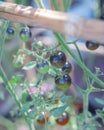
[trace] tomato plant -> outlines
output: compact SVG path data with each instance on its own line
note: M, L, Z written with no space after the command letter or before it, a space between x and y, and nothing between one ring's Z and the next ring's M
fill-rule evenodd
M52 126L58 125L63 126L67 125L68 128L72 130L95 130L99 126L98 117L104 122L104 111L101 109L97 109L94 116L89 110L89 97L91 93L98 92L103 92L104 82L98 77L104 76L104 72L101 71L97 66L94 73L90 70L86 66L82 56L82 51L81 53L80 48L77 44L77 41L67 42L68 40L64 34L60 34L55 32L52 33L56 39L54 46L49 46L45 45L48 40L44 40L39 37L39 39L36 37L32 38L32 33L30 28L26 26L21 29L21 24L15 27L9 26L8 22L5 19L3 22L5 26L1 32L5 32L1 35L1 39L0 64L1 62L0 71L1 83L5 84L5 88L11 95L14 99L17 105L18 109L14 110L14 115L19 111L20 116L25 119L30 129L31 130L35 130L35 126L34 122L39 124L42 129L48 130L48 125ZM20 30L19 33L19 37L21 40L21 48L16 49L17 52L12 57L14 57L13 62L14 67L15 67L13 71L10 75L5 73L12 70L6 69L6 62L4 66L4 59L3 54L5 54L4 50L5 50L3 45L5 40L11 40L15 36L16 30ZM75 64L72 60L69 63L69 55L74 59L81 69L83 73L83 78L78 75L77 80L74 80L74 75L71 75L70 72L73 74L74 70ZM92 41L86 41L85 46L90 50L95 50L101 45ZM104 100L96 97L94 100L100 104L100 105L104 106ZM68 43L73 44L77 53L75 54L68 44ZM42 0L36 0L39 6L39 7L43 7ZM65 6L65 11L69 1L66 0L62 3L64 4L63 9ZM84 84L86 87L86 89L83 88L83 84L79 84L79 78L82 82L84 79ZM57 10L59 10L57 1L53 1ZM29 42L29 45L25 46L25 42ZM75 71L75 76L79 71ZM81 102L79 100L81 96ZM18 89L20 89L18 93ZM15 117L17 118L19 115Z

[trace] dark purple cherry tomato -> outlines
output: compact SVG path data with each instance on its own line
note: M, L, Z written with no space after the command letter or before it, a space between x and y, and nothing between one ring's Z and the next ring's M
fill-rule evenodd
M63 112L61 116L60 117L56 119L56 123L59 125L63 126L67 124L69 122L70 118L68 113L67 112Z
M15 29L12 27L8 27L6 31L6 40L12 40L14 37L15 33Z
M50 62L52 66L59 68L63 67L66 61L66 55L61 51L56 51L55 53L50 56Z
M32 35L31 31L29 31L31 30L27 28L23 28L20 32L20 36L21 40L25 41L23 42L28 42L30 39Z
M62 77L57 77L55 78L55 82L56 86L59 90L66 91L68 90L70 85L71 85L71 79L69 75L67 74L66 74Z
M91 41L86 41L86 43L85 43L87 48L90 50L96 50L99 46L99 44L97 43L95 43Z
M62 68L62 72L63 70L65 74L69 74L71 72L72 68L72 67L71 63L67 62L66 62Z
M42 62L37 64L36 67L37 67L37 71L43 74L46 74L47 73L49 69L49 65L47 61L42 61Z

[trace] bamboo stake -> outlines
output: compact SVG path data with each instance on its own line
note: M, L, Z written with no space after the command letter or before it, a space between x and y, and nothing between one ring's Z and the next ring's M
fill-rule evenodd
M50 10L35 8L34 8L30 6L16 5L18 4L4 2L0 2L0 18L4 18L14 22L17 22L26 24L30 26L44 28L61 33L66 34L70 36L72 36L83 39L90 40L104 44L104 22L99 20L90 19L86 19L75 15L63 13L64 12L59 12Z

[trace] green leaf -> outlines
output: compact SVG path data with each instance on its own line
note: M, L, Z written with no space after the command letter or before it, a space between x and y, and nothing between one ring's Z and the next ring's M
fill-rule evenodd
M54 117L58 117L62 115L62 114L65 110L67 107L68 106L60 106L62 107L57 107L52 109L50 112L50 114L54 116Z
M96 111L96 115L101 118L103 123L104 123L104 111L102 110L97 109Z
M22 94L22 101L25 102L28 94L25 92L23 93Z
M88 128L91 130L97 130L96 127L91 124L88 124Z
M36 62L34 61L32 61L28 63L21 69L26 70L28 70L34 68L36 66Z
M95 98L95 101L102 105L104 105L104 100L99 98Z
M20 111L21 111L21 114L23 114L28 111L28 110L30 107L30 103L25 103L27 104L24 104Z
M0 117L0 130L17 130L17 128L16 124L5 118L1 116Z
M37 109L32 110L28 111L28 116L27 114L28 118L33 119L35 119L37 114Z
M22 75L18 75L20 74L13 76L11 80L10 79L10 83L14 88L19 82L20 84L21 78L22 80Z
M60 100L60 101L64 103L69 101L72 97L73 96L67 96L65 95L61 97Z

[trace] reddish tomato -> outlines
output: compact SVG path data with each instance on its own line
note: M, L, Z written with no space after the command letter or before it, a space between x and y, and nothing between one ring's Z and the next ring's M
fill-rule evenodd
M63 113L60 117L56 119L56 123L59 125L63 126L67 124L69 122L70 118L68 113L67 112L63 112Z
M39 116L37 120L38 124L42 125L46 125L44 124L49 121L50 117L49 118L49 113L47 112L42 112L40 116Z
M73 106L76 112L81 112L83 109L83 103L81 102L79 103L74 103Z

